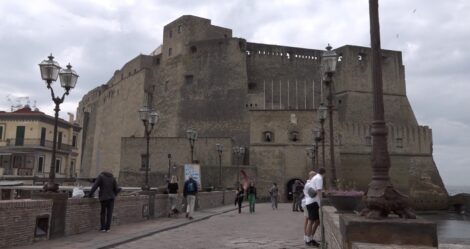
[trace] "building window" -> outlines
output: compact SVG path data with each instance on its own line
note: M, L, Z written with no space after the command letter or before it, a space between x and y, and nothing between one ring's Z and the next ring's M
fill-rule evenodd
M168 52L168 56L171 56L172 54L172 48L169 48Z
M193 75L186 75L185 78L186 84L192 84L193 82L193 77L194 79Z
M38 173L42 173L44 170L44 156L39 156L38 161L37 171Z
M25 126L17 126L16 132L15 145L16 146L20 146L24 145L25 128Z
M56 174L60 174L61 172L61 160L60 158L56 158L55 165L55 172Z
M145 170L146 169L147 159L147 154L141 154L141 170Z
M0 125L0 140L3 140L4 138L3 134L4 132L4 125Z
M365 138L365 142L367 146L371 146L372 144L372 140L371 136L366 136Z
M77 146L77 136L75 135L73 135L72 140L72 145L75 149Z
M69 172L69 176L72 178L73 177L75 177L75 160L71 160Z
M172 30L169 30L169 38L172 38Z
M197 47L195 46L191 46L190 49L191 53L196 53L197 51Z
M61 149L62 143L62 134L63 136L62 132L58 132L57 144L57 148L60 149Z
M178 25L178 33L181 33L182 31L182 25Z
M249 82L248 85L248 89L249 91L253 91L257 90L257 84L254 82Z
M396 147L399 148L403 148L403 139L401 138L396 138Z
M274 140L274 134L270 131L267 131L263 132L263 141L266 142L273 142Z
M42 127L41 130L40 145L41 146L45 146L46 132L46 128Z
M298 142L300 140L299 133L300 132L295 131L291 131L293 132L290 132L289 136L289 140L293 142Z

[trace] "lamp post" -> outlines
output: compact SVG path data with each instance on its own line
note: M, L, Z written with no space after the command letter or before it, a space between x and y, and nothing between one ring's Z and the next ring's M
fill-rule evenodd
M320 124L321 124L320 134L322 145L322 166L324 169L325 165L325 136L324 123L326 119L327 113L327 108L321 103L318 109L319 115Z
M149 145L150 135L153 129L155 124L158 122L159 114L146 106L144 106L139 110L140 118L141 119L143 123L145 128L146 148L146 153L145 182L143 186L142 185L142 190L146 191L150 190L149 181L148 183L149 167L149 160L150 156L149 151Z
M43 61L39 64L41 76L43 80L47 82L47 87L50 91L52 99L55 104L55 108L53 142L52 154L50 170L49 175L49 181L44 185L43 189L47 192L58 192L59 186L57 183L54 183L55 177L55 167L57 144L58 117L60 109L60 105L64 102L65 95L69 95L70 90L74 88L77 82L79 75L73 70L69 62L66 69L62 69L57 62L53 60L54 58L51 53L48 59ZM65 93L61 96L63 97L55 96L54 91L51 85L60 76L61 87L65 89Z
M237 159L237 184L241 183L240 182L239 174L240 172L240 158L242 158L244 156L245 152L245 148L242 146L237 146L233 147L233 153L236 155Z
M380 34L378 10L378 0L369 0L370 29L371 37L372 59L371 63L372 67L373 109L373 117L371 133L373 141L372 146L372 156L371 160L372 168L372 178L366 196L365 203L367 207L361 214L373 219L386 218L391 211L403 218L416 218L414 212L410 207L407 198L398 192L393 186L389 178L390 160L387 145L387 129L384 116L383 87L382 76L382 57L380 41Z
M319 143L322 139L321 135L321 131L318 129L314 129L313 131L315 146L316 150L315 151L315 163L318 167L318 159Z
M190 145L191 152L190 150L191 157L191 163L195 162L194 161L193 154L194 156L194 146L196 139L197 141L198 134L196 130L192 128L188 128L186 131L187 137L189 141Z
M219 187L222 187L222 181L221 183L222 175L222 161L221 163L222 158L223 148L224 148L223 144L221 144L217 143L216 146L216 150L218 154L219 158Z
M329 43L324 52L323 51L321 62L322 70L324 74L324 82L328 88L329 92L327 97L328 103L327 110L328 108L329 124L329 129L330 151L330 156L331 172L330 183L333 188L337 187L336 186L336 175L335 160L334 151L333 116L333 107L334 109L333 100L333 75L336 70L336 66L338 58L338 56L335 51L333 51Z
M315 166L316 154L317 148L315 144L311 145L311 146L306 148L307 154L307 155L311 160L312 166L312 170L315 170Z

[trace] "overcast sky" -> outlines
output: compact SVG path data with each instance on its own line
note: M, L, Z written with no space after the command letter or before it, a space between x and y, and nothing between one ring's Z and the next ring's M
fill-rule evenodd
M106 82L112 76L113 72L138 54L148 54L162 43L163 26L184 14L196 15L210 19L214 25L232 28L234 37L241 37L253 42L322 49L330 42L335 48L347 44L365 46L370 46L368 7L368 0L321 0L257 1L253 0L223 1L143 1L93 0L33 1L1 0L0 5L0 90L0 110L9 110L8 94L13 101L17 97L28 96L41 111L51 114L53 109L48 91L40 78L38 64L52 52L58 62L64 67L69 61L80 76L76 87L66 99L62 107L61 117L66 117L66 113L75 111L82 96L90 90ZM470 175L470 111L463 106L470 95L470 0L443 1L439 0L380 0L380 13L382 48L402 51L405 66L408 97L420 124L429 126L433 129L434 141L434 157L446 185L470 185L467 180ZM56 86L56 91L63 91Z

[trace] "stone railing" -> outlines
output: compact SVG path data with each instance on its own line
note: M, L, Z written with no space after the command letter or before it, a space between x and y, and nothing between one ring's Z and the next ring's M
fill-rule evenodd
M59 236L67 236L99 229L100 217L100 204L98 199L94 198L71 199L66 199L64 204L65 214L62 211L61 221L54 220L53 203L57 200L28 199L0 201L0 244L2 248L30 244L37 240L42 240L54 237L51 233L56 231L59 226ZM165 194L158 194L154 196L144 195L118 196L115 202L113 216L113 225L122 225L136 222L140 222L157 217L166 216L168 211L168 196ZM198 210L218 207L227 203L232 204L235 197L235 191L215 191L211 192L200 192L198 195ZM179 204L182 200L182 196L179 197Z

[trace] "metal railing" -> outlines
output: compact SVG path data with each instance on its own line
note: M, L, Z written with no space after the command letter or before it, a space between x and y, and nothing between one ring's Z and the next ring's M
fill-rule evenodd
M42 147L52 149L53 141L48 140L34 139L25 139L18 141L15 139L6 139L6 146L11 147ZM77 148L71 145L62 143L61 144L57 143L57 149L60 150L64 150L69 151Z

